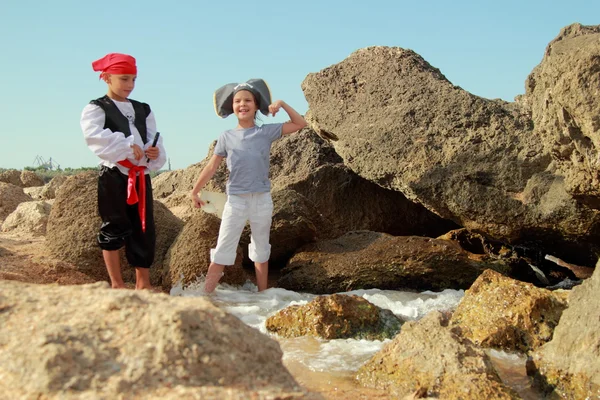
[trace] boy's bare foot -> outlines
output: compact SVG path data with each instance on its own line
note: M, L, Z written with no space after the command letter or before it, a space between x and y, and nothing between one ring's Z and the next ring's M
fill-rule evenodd
M148 290L152 290L152 287L150 283L149 268L143 268L137 267L135 268L136 274L136 282L135 289L138 290L142 290L146 289Z
M126 287L124 283L119 284L113 283L111 285L112 290L113 289L126 289Z

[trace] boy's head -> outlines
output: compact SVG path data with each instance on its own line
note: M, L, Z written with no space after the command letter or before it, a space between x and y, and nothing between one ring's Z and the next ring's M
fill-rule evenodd
M137 75L136 59L129 55L117 53L110 53L100 59L93 62L92 65L94 71L101 71L100 78L106 82L109 89L108 96L116 100L125 100L130 94L134 88Z

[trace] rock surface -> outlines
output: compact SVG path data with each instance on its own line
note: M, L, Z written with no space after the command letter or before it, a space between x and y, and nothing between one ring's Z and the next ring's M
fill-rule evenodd
M400 334L396 337L359 369L357 378L363 385L387 390L395 398L403 398L414 393L421 393L417 398L430 397L444 399L520 399L518 395L502 383L485 352L475 346L469 341L454 333L448 326L448 319L437 311L428 314L419 321L405 323Z
M422 291L426 290L467 289L486 268L503 270L507 267L502 262L478 259L449 241L414 236L398 237L376 232L358 231L352 232L333 240L321 241L304 247L298 251L282 271L277 285L290 290L307 291L317 294L335 293L359 289L377 288L381 289Z
M302 86L309 105L309 119L313 129L339 139L332 142L345 164L360 176L383 187L403 193L407 198L466 228L506 242L558 250L558 256L580 265L593 265L600 237L597 154L600 147L599 99L597 95L599 61L596 56L600 49L598 27L566 27L550 46L546 56L528 80L527 93L516 103L484 99L473 95L452 84L441 72L412 51L399 48L371 47L358 50L339 63L306 77Z
M337 339L348 339L381 340L393 338L400 330L402 321L389 310L380 308L361 297L354 295L334 294L330 296L319 296L306 305L293 305L281 310L266 320L266 329L271 332L284 337L295 337L309 335L328 340Z
M0 323L3 333L0 337L0 391L5 398L45 398L49 399L102 398L175 398L174 393L183 398L238 398L234 394L245 394L246 398L302 398L303 391L281 363L282 353L276 342L213 305L207 299L171 297L146 291L110 290L106 283L78 286L47 286L0 281Z
M600 319L597 314L600 309L600 273L597 267L593 276L581 285L573 289L569 297L569 307L564 311L551 341L545 344L534 353L529 368L530 374L535 376L535 380L539 386L548 392L554 391L560 398L571 399L600 398Z
M27 201L19 204L15 211L12 212L4 221L1 225L1 230L5 232L14 232L29 233L38 236L45 236L48 219L51 209L51 205L45 201Z
M550 341L563 312L567 307L567 292L563 295L506 277L492 270L485 270L467 291L453 314L450 323L454 327L460 327L461 334L483 348L496 348L511 352L528 353L538 348L545 343Z

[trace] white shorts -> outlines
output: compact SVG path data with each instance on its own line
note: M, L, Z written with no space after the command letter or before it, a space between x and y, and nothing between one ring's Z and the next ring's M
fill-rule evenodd
M228 195L224 208L216 248L210 250L210 261L222 265L234 265L238 246L242 231L249 219L251 231L251 241L248 248L249 252L249 258L254 262L263 263L269 260L271 247L269 241L273 204L270 192L254 193L236 195Z

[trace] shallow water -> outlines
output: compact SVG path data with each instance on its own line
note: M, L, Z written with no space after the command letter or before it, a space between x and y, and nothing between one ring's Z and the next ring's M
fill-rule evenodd
M266 331L265 322L268 317L280 310L292 305L306 304L318 295L295 292L279 288L271 288L263 292L257 292L257 287L248 281L243 287L233 287L221 283L210 297L214 304L236 316L245 323L278 341L283 352L283 363L300 384L313 391L326 392L343 392L355 390L358 386L354 378L357 370L389 341L374 341L347 339L323 340L308 336L297 338L281 338ZM440 292L428 292L417 293L401 291L370 289L340 293L361 296L379 307L391 310L396 315L406 320L417 320L432 310L447 311L454 310L464 295L463 290L447 290ZM541 398L530 387L525 371L525 356L492 350L488 352L500 376L506 384L512 387L526 400ZM204 296L203 282L201 280L183 289L178 286L171 289L171 295L189 297Z

